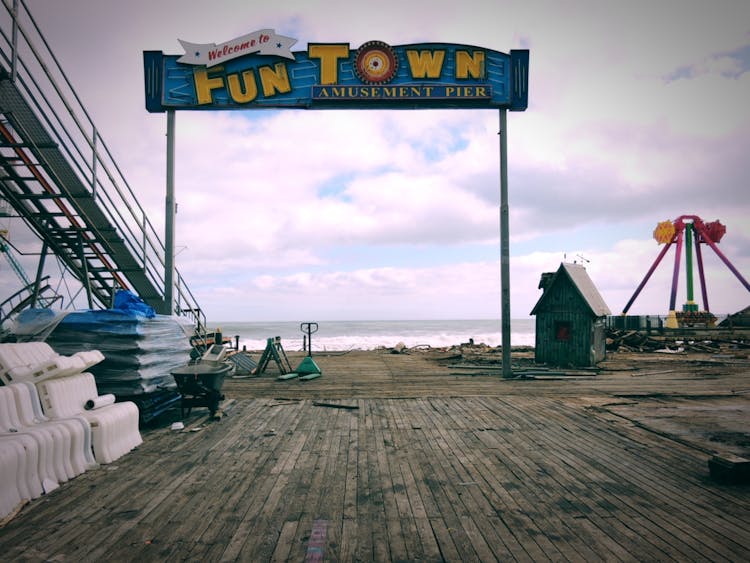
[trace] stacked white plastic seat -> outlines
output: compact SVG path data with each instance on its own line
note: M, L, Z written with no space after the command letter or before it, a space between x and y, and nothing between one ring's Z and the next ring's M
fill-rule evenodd
M78 476L87 470L97 466L92 450L92 439L90 423L82 416L52 420L45 416L42 410L36 386L29 382L22 382L8 386L14 395L17 416L19 423L22 428L36 427L51 432L63 446L62 462L65 468L65 473L68 479Z
M132 402L114 403L114 396L99 396L93 375L83 370L102 361L104 357L99 350L80 351L70 356L59 355L47 343L41 342L0 344L0 377L6 385L24 382L35 384L45 417L56 420L77 418L86 422L91 430L89 440L93 448L95 463L110 463L130 451L142 442L138 427L138 407ZM85 409L86 402L91 402L94 408L90 411ZM41 420L38 412L34 418ZM20 387L17 393L24 394ZM32 395L32 403L36 400Z
M106 396L99 397L94 376L90 373L86 372L64 377L47 379L37 383L40 401L45 415L54 420L82 416L91 424L94 455L97 463L111 463L142 443L142 439L138 429L139 413L137 406L131 402L114 403L106 400ZM95 408L86 411L86 405L90 400Z
M7 467L8 477L3 472L3 478L0 482L1 497L6 498L30 500L41 497L44 492L41 475L39 475L39 444L30 436L18 435L12 436L3 433L0 437L0 455L4 460L3 465ZM16 504L9 506L3 506L3 517L15 508Z
M99 396L93 375L81 372L103 360L104 356L97 350L79 352L69 356L58 355L46 342L0 344L0 403L0 519L12 514L23 502L35 499L100 463L110 463L142 443L138 427L138 407L132 402L114 403L114 396Z
M0 386L0 476L0 518L3 518L14 511L22 502L35 499L59 486L52 459L54 450L49 436L42 433L18 432L11 421L9 412L13 401L12 391Z
M2 475L2 479L0 479L0 519L13 511L22 501L18 484L19 462L26 456L19 450L22 450L22 445L18 450L13 442L0 439L0 475Z
M22 427L16 413L15 402L12 390L7 387L0 387L0 436L6 439L11 439L21 443L26 451L26 456L29 463L29 488L33 498L57 488L61 480L67 481L67 476L62 458L62 452L64 444L55 444L55 438L51 432L35 427ZM37 482L43 486L41 492L36 485Z
M23 440L13 436L0 435L0 474L2 478L0 482L0 519L4 518L20 506L23 501L32 499L42 495L43 489L33 455L26 447Z
M103 355L99 350L80 351L70 356L64 356L57 354L46 342L25 342L23 343L8 343L0 344L0 379L7 385L17 382L24 381L38 382L50 378L67 376L82 372L105 359Z

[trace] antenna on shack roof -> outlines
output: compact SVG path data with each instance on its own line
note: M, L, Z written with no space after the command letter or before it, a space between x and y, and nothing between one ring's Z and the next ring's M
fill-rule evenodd
M580 254L575 255L583 262L588 263L590 263L590 260L585 258L585 257ZM574 263L576 263L575 260Z

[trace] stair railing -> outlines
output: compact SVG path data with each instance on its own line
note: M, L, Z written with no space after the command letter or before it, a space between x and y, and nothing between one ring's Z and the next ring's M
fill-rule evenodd
M30 105L34 107L38 118L42 119L48 132L102 211L116 228L118 233L153 285L164 296L165 246L118 165L95 124L72 85L23 0L2 0L5 12L0 13L0 60ZM205 317L181 275L175 272L175 312L192 316L198 325L205 325ZM66 189L58 183L58 189Z

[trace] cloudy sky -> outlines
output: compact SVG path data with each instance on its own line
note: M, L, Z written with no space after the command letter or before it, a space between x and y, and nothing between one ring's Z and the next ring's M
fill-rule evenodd
M306 50L308 42L349 43L352 49L373 38L394 45L421 42L465 43L504 52L521 48L530 49L529 110L508 114L511 281L512 317L527 317L540 295L539 274L557 269L563 260L583 262L613 313L620 313L660 250L651 235L658 222L689 214L723 222L728 230L719 247L747 279L750 274L750 2L633 1L629 2L382 1L375 3L314 0L182 2L130 0L26 0L59 60L154 223L163 228L166 115L147 113L144 107L142 50L182 54L178 39L199 43L220 43L265 27L298 40L291 50ZM211 321L463 318L500 318L499 156L497 111L282 111L176 113L177 266ZM708 248L704 252L710 308L715 313L734 312L750 304L750 294ZM674 254L672 250L629 312L666 315ZM684 271L678 295L678 307L686 300ZM0 264L3 280L10 278L6 264Z

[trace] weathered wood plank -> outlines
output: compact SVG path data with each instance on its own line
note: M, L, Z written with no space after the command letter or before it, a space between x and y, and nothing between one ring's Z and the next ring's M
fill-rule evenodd
M431 516L435 517L437 511L429 490L424 485L425 478L422 467L414 462L414 456L416 450L429 445L424 442L424 436L415 419L418 406L413 402L400 401L391 412L402 437L399 441L401 455L398 456L398 466L409 505L409 511L413 515L415 528L418 535L418 550L414 553L413 558L431 561L441 560L441 551L431 525L427 505Z
M421 449L424 464L430 466L430 474L435 476L427 482L454 544L463 557L481 560L492 560L496 558L486 539L477 530L475 525L467 519L467 515L476 514L477 520L486 521L487 511L478 508L472 503L467 504L462 497L468 478L455 463L455 445L446 441L446 437L434 422L434 414L423 412L419 415L423 417L419 424L425 432L425 449ZM489 539L497 550L503 550L504 543L497 535ZM434 409L435 405L428 401L424 406Z
M454 444L452 449L462 467L466 473L462 478L465 482L471 484L466 487L467 494L472 497L488 516L498 517L496 509L488 500L488 493L496 488L493 483L488 490L485 485L492 482L495 478L492 471L483 474L476 468L474 458L483 463L485 456L475 456L472 452L474 445L465 442L472 435L472 427L465 423L473 419L464 412L462 405L457 404L455 408L450 409L445 415L456 424L457 430L454 434ZM539 530L539 535L535 537L535 541L543 550L546 558L556 559L562 556L569 558L580 558L575 549L569 548L564 534L559 533L555 528L556 523L551 521L545 514L535 512L532 501L522 509L528 514L534 515L532 520ZM538 488L544 488L544 483L535 482L535 486L530 490L526 492L534 497ZM453 425L443 425L443 433ZM511 534L507 532L503 534L510 541ZM485 533L489 536L494 529L490 528ZM535 481L539 479L537 475L529 477ZM476 439L475 444L482 444ZM505 554L500 554L504 558Z
M290 465L283 486L276 487L269 496L254 527L262 533L252 544L247 544L239 556L243 559L250 561L268 560L275 547L281 527L279 523L284 521L284 514L289 512L289 499L300 499L294 501L298 508L298 521L297 534L309 533L313 521L318 518L316 506L325 487L327 476L324 468L330 463L333 429L337 413L326 413L322 416L315 417L315 422L306 429L310 438ZM298 541L292 541L290 556L295 560L304 554L304 541L296 537ZM309 419L310 403L305 402L304 407Z
M449 376L447 370L417 354L360 353L316 358L325 375L307 383L251 379L228 383L226 392L236 400L224 420L210 424L194 413L185 423L203 428L196 432L173 432L166 428L147 429L143 446L112 464L79 476L50 495L31 503L0 531L0 549L5 559L22 561L75 560L304 560L310 547L319 548L329 561L440 560L750 560L750 491L710 481L706 462L714 444L687 431L672 439L668 425L652 428L656 414L680 413L680 420L692 425L689 413L714 409L717 416L741 416L750 398L731 393L746 386L747 366L723 362L717 365L676 358L643 361L635 368L616 359L596 377L564 381L524 381ZM732 411L716 398L732 397Z
M609 479L616 479L616 475L604 473L593 476L591 475L597 471L596 467L582 463L574 466L574 471L560 480L569 488L576 484L578 479L588 479L588 486L580 488L585 491L586 497L581 499L574 505L565 497L561 499L564 503L561 508L568 506L573 507L579 514L586 515L590 514L592 505L587 503L592 491L596 488L597 477L602 483ZM534 460L535 464L545 468L545 473L550 473L549 467L556 464L549 464L550 459L538 457L538 452L544 451L546 455L555 455L562 445L564 449L565 441L561 440L557 442L550 438L550 427L529 437L528 440L536 444L538 448L527 450L523 456L516 456L516 459L522 459L527 457ZM534 413L530 406L526 406L522 412L518 411L518 416L528 417ZM641 543L647 543L651 530L642 530L643 535ZM579 459L587 454L576 449L573 459ZM552 484L552 490L559 490L561 486ZM607 521L608 526L612 527L615 521ZM567 443L571 443L569 437ZM586 513L580 513L581 509ZM621 514L620 510L615 514ZM547 501L547 505L552 503ZM550 449L545 448L549 445Z
M511 437L507 432L503 434L506 440L494 440L494 448L506 464L509 459L521 460L513 470L522 474L520 492L515 498L530 502L525 509L531 515L537 506L554 506L559 517L552 521L545 517L540 518L548 533L552 534L552 538L564 537L570 549L580 554L580 558L589 559L600 557L606 559L619 559L624 555L620 546L605 535L601 535L589 525L588 520L597 507L590 506L587 494L582 498L571 495L571 491L578 488L577 481L586 477L586 470L569 474L558 474L554 470L555 464L549 463L552 452L547 450L538 437L529 437L529 432L518 432ZM555 424L540 428L540 435L551 436ZM494 433L490 428L480 434L485 441ZM525 407L522 415L528 418L532 411ZM505 421L512 413L503 411ZM557 444L564 447L562 439L557 439ZM526 442L532 443L534 447L529 448ZM607 525L611 528L613 522L609 521ZM530 487L531 491L521 487ZM518 434L523 436L519 441Z
M409 558L404 528L403 530L396 496L401 493L395 487L389 464L389 457L395 454L393 438L390 432L390 418L388 412L389 408L388 401L385 401L379 411L380 424L374 425L374 450L376 455L375 460L377 472L379 479L379 489L382 500L385 517L385 530L390 559L407 561ZM409 522L403 524L408 527Z
M616 483L623 473L632 473L633 482L645 488L632 489L627 495L622 495L623 489L618 486L612 495L608 495L609 499L621 500L625 507L632 509L636 521L646 521L640 532L641 544L651 541L657 549L670 553L675 557L695 556L699 553L705 552L705 547L692 537L679 542L679 545L668 545L669 537L683 537L675 528L675 516L679 515L679 506L675 506L673 511L663 511L656 506L649 510L648 515L638 511L638 505L631 500L634 496L642 497L651 494L658 494L664 483L654 476L643 475L644 471L638 469L639 458L635 458L635 462L623 456L623 452L617 446L619 436L604 436L594 442L598 445L596 455L605 457L591 458L592 450L585 447L576 451L576 459L583 462L579 466L580 471L590 474L597 472L602 483ZM560 452L554 441L549 441L549 433L539 435L536 440L548 443L552 452ZM665 521L659 529L648 523L658 512ZM544 412L550 415L551 405L545 404ZM618 460L626 458L626 463L621 464ZM528 416L529 408L523 412ZM581 442L580 435L576 443ZM703 534L698 530L694 530L698 534ZM591 486L586 492L590 494ZM583 430L578 434L586 434ZM636 446L631 443L631 449ZM570 415L566 418L570 422ZM618 513L622 512L622 507Z
M342 561L353 561L357 552L358 522L357 514L358 486L360 457L359 452L359 435L360 413L364 411L364 402L360 399L357 403L359 409L358 415L349 417L349 425L344 446L346 450L345 462L346 466L343 479L344 494L341 527L341 543L340 552Z
M674 536L689 535L688 539L680 542L680 549L691 549L698 553L714 552L718 556L733 558L732 547L724 542L714 540L727 528L720 526L713 527L710 514L699 506L686 513L683 508L693 500L695 492L691 495L687 494L684 483L675 483L673 468L678 465L692 465L696 467L695 458L689 451L677 444L672 445L663 452L665 463L651 464L647 467L641 463L619 463L622 455L615 444L623 439L619 435L616 439L599 440L591 443L604 444L598 448L597 454L604 453L606 461L616 467L619 475L628 474L632 475L632 482L639 487L639 496L653 496L657 506L648 512L655 518L662 517L670 521L666 526ZM651 442L654 448L664 447L664 441L661 437L646 433L637 427L630 430L639 436L635 447L642 447L642 443ZM695 516L701 518L702 523L699 529L692 525L686 527L683 523L683 517L694 520ZM591 433L582 426L580 434L585 435ZM574 416L570 413L565 413L568 419ZM552 409L561 407L551 404ZM741 531L735 528L734 533ZM550 411L549 404L546 410ZM726 524L731 527L731 523Z
M258 480L256 488L249 496L246 503L238 511L239 522L234 528L222 556L223 561L233 561L237 560L248 542L251 549L254 545L254 539L252 535L258 520L263 514L263 510L267 509L269 497L278 501L280 493L287 481L288 476L308 438L304 433L293 433L288 440L283 441L285 448L281 451L275 463L271 462L267 467L265 478Z

